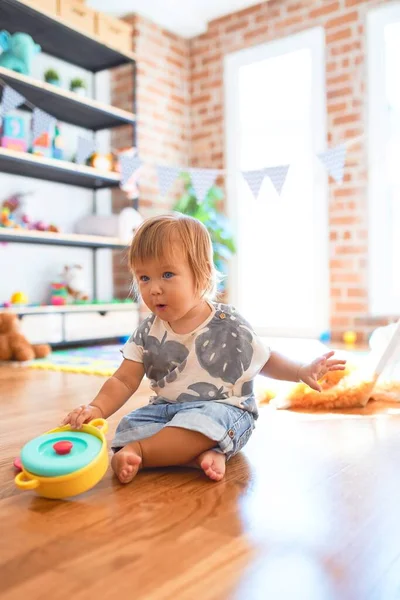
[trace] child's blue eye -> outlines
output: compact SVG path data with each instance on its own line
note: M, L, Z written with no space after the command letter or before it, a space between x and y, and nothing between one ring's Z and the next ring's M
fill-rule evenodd
M145 282L147 282L149 279L149 277L144 275L139 277L140 281Z
M175 275L171 272L165 272L163 275L163 276L165 279L169 279L173 277Z

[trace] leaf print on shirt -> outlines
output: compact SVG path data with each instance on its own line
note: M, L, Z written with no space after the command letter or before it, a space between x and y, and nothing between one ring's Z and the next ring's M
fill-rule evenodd
M183 393L178 396L176 401L178 402L205 401L218 399L219 400L228 398L228 393L224 392L224 388L222 387L218 388L214 385L207 382L201 382L188 386L188 390L192 390L198 395L187 394L189 393Z
M135 343L137 346L144 347L148 334L153 323L156 315L151 315L144 320L131 336L128 341L128 343Z
M249 380L251 381L244 382L242 386L241 392L241 396L248 396L252 394L253 393L254 383L253 385L253 380Z
M233 315L218 310L207 326L206 330L197 337L195 344L196 354L200 364L211 376L222 379L222 381L234 384L250 366L253 355L252 335L248 328L242 325L241 321Z
M160 342L155 336L148 336L143 353L143 359L146 375L152 381L158 382L168 375L172 371L186 362L187 357L189 353L188 349L183 345L174 341L165 341L167 336L167 331ZM181 370L185 367L182 365ZM161 387L165 385L164 383Z

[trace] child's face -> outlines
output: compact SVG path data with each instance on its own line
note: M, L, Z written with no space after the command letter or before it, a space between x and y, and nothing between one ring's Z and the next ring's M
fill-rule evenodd
M172 259L159 261L155 259L141 263L135 264L135 274L143 301L152 312L165 321L174 322L185 316L200 300L200 294L195 289L195 279L187 260L178 249L171 253Z

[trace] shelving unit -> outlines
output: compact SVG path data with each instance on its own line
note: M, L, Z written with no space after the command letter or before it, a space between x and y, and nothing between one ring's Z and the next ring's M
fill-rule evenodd
M123 65L131 65L134 95L132 113L108 105L91 98L83 97L38 80L0 67L0 80L22 94L29 103L49 113L59 121L85 128L94 134L99 131L126 125L132 125L132 145L136 145L135 91L136 75L135 53L121 51L106 44L97 37L78 30L59 18L17 0L0 0L0 29L5 29L12 33L21 31L29 34L41 47L43 52L85 69L94 75L101 71ZM103 320L109 314L133 312L134 303L96 303L97 289L96 273L97 265L97 250L102 249L126 250L126 244L115 238L64 233L54 233L0 228L0 242L39 244L50 246L78 247L91 249L93 253L93 282L94 304L85 305L14 307L10 309L21 317L35 319L45 315L59 315L62 320L62 342L69 344L71 340L65 339L66 320L73 318L73 314L93 314L102 315ZM96 190L119 187L120 178L118 173L100 171L90 167L62 160L47 158L0 148L0 171L9 174L55 182L93 190L93 208L96 213ZM82 341L88 337L83 333ZM20 107L28 109L27 105Z
M118 187L120 180L119 174L111 172L103 172L90 167L52 158L45 158L27 153L14 151L7 148L0 148L0 172L4 172L10 174L50 181L96 190L107 188Z
M44 232L32 230L14 229L0 228L0 243L8 242L51 245L71 247L114 249L126 249L128 245L117 238L87 235L54 233L50 232Z
M135 114L116 108L86 97L81 97L75 93L63 89L45 82L38 81L30 77L11 71L0 66L0 80L2 80L24 96L30 103L53 115L58 120L94 131L98 131L128 124L132 126L135 122Z

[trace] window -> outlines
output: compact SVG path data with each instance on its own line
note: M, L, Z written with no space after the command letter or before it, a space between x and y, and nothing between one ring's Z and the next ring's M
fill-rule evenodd
M228 175L228 205L238 244L238 252L232 275L231 298L238 308L262 335L278 335L317 336L329 327L329 287L327 174L316 158L316 153L326 149L325 67L324 60L324 31L318 28L260 46L241 51L227 57L225 66L226 116L226 148ZM258 199L254 198L239 171L284 164L291 164L281 198L277 194L268 178L264 180Z
M369 107L368 122L369 203L369 285L370 311L373 316L388 315L398 315L400 306L400 104L400 4L394 4L370 12L368 16L368 102Z

